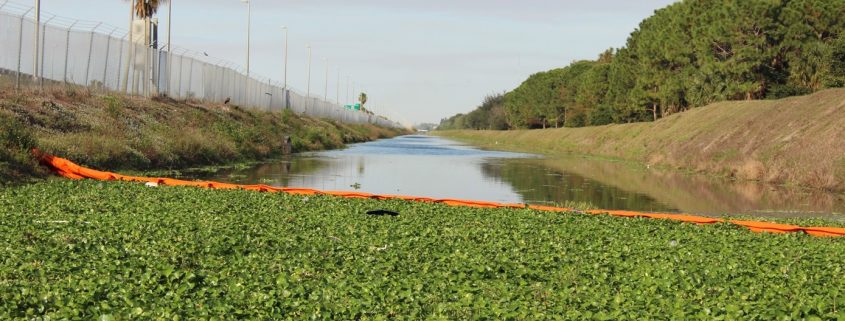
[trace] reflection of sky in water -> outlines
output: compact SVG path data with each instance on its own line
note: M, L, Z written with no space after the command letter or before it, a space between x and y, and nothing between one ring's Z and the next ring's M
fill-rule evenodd
M379 194L397 194L441 198L458 198L484 200L502 202L521 202L522 198L510 185L500 179L488 176L481 170L481 165L494 158L521 158L534 156L524 154L478 150L435 137L419 136L406 136L400 138L353 145L349 149L304 154L303 157L319 159L328 165L315 172L293 178L286 184L292 186L334 190L348 190L353 189L352 185L360 184L360 191Z
M677 211L717 215L738 213L771 216L827 216L833 212L841 213L845 207L845 196L818 191L810 192L783 188L752 182L738 183L705 176L685 175L677 172L648 169L638 164L577 157L547 159L525 154L481 150L436 137L424 136L406 136L352 145L348 149L298 154L285 161L263 164L244 170L223 170L212 175L197 178L249 184L260 183L272 185L346 191L353 190L378 194L395 194L439 198L457 198L500 202L554 205L569 201L590 203L600 208L651 211Z
M329 157L337 157L363 155L361 156L387 155L416 156L441 156L474 158L478 159L485 158L517 158L536 157L529 154L481 150L437 137L411 135L413 136L404 136L393 139L386 139L365 143L352 145L347 149L312 153L310 154L323 155Z

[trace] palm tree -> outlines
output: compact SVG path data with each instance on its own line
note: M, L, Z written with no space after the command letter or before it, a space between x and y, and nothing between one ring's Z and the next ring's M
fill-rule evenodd
M134 10L136 15L141 18L148 18L153 16L157 11L160 5L166 3L168 0L128 0L133 2Z
M132 20L136 17L144 19L144 30L142 39L143 39L144 46L148 47L152 45L150 29L151 27L151 18L157 11L160 5L169 0L127 0L131 2L134 16ZM145 55L144 62L145 66L144 71L148 70L151 66L147 64L148 56ZM124 77L124 82L128 83L129 70L127 65L126 70L126 74ZM128 54L130 61L136 53L135 50L130 50ZM130 34L131 36L132 23L130 23ZM137 36L132 36L129 38L133 39ZM124 91L127 89L125 84L124 86ZM150 85L151 89L154 86Z
M143 19L146 23L146 30L149 30L150 26L150 21L153 15L155 15L157 11L160 6L169 0L123 0L126 1L131 1L134 15L139 18ZM147 44L149 45L151 40L149 34L145 31L144 37Z

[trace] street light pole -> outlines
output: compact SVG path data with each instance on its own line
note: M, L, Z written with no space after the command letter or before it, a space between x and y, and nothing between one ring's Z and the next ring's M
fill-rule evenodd
M168 52L172 51L171 33L172 27L172 1L168 1L168 21L167 40Z
M312 48L309 44L307 47L308 51L308 62L307 89L307 93L306 97L310 97L311 73L312 53Z
M250 75L250 56L251 34L251 1L249 0L241 0L241 2L246 3L248 7L248 21L247 44L246 67L246 72L248 78Z
M134 19L135 15L134 14L135 0L131 0L129 8L130 8L129 30L128 35L128 40L129 48L127 51L127 62L125 66L123 78L123 86L122 91L128 94L129 88L128 86L130 69L130 64L134 63L133 59L136 49L134 39L135 35L133 33ZM133 76L133 82L135 81ZM134 67L132 69L134 72Z
M287 90L287 86L288 64L288 27L284 26L282 27L285 33L285 42L284 63L284 89Z
M166 93L168 96L172 96L171 91L171 78L172 55L172 42L171 38L172 24L172 0L168 2L168 17L167 42L167 53L166 76Z
M251 0L241 0L242 3L246 3L248 7L247 39L246 68L246 82L245 87L246 91L245 95L246 97L245 101L248 106L251 102L250 97L250 58L251 36Z
M339 99L340 89L340 69L339 67L337 71L336 90L336 102L339 104L341 104Z

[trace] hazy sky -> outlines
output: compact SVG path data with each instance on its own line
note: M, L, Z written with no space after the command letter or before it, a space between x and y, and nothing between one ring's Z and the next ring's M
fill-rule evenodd
M591 1L545 0L252 0L253 15L251 71L274 79L283 78L284 41L283 24L289 28L289 51L288 82L293 87L305 92L307 75L307 43L313 46L312 93L323 96L325 84L325 58L329 61L329 99L336 99L338 67L341 75L340 90L341 102L346 100L347 75L370 96L369 106L377 112L403 122L438 122L442 118L474 109L486 94L514 89L532 73L564 66L573 60L593 59L604 49L621 46L640 21L674 0L595 0ZM247 5L238 0L175 0L173 4L173 44L245 65ZM129 0L42 0L43 10L68 17L99 21L126 28ZM163 41L166 26L167 6L159 12ZM24 0L11 0L17 3L29 3Z

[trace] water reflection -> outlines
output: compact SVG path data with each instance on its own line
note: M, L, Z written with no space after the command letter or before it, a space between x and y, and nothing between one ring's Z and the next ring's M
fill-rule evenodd
M646 211L677 211L674 207L660 202L644 194L628 190L613 184L603 184L587 177L548 165L546 160L538 159L513 159L509 160L492 160L482 165L482 172L491 177L499 177L513 186L522 197L524 202L533 204L552 205L564 204L567 202L590 203L604 209L622 209Z
M529 159L505 161L497 168L492 166L489 173L503 177L520 191L528 203L537 203L568 200L589 201L603 208L618 209L651 210L657 211L668 210L711 215L744 214L760 216L795 217L809 216L826 217L835 216L842 218L841 213L845 212L845 195L816 190L787 188L756 182L739 182L702 175L691 175L674 171L651 169L635 163L580 157L567 157L551 159Z
M845 196L826 192L792 189L751 182L737 182L698 175L687 175L673 171L648 169L638 164L580 157L546 159L524 154L480 150L439 138L426 136L405 136L397 138L355 145L345 150L300 154L287 159L246 169L225 170L209 175L198 174L196 178L251 184L256 183L333 190L356 190L380 194L399 194L440 198L459 198L506 202L522 202L534 204L562 204L568 201L591 203L600 208L652 211L681 211L691 213L722 215L739 213L768 216L836 216L845 211Z
M500 202L521 202L522 198L508 183L498 178L485 175L482 170L482 164L494 159L534 157L524 154L489 151L483 151L438 138L425 136L406 136L398 138L354 145L347 149L341 150L300 154L280 163L259 165L252 169L226 170L201 178L246 184L261 183L277 186L289 186L333 190L353 190L381 194L398 194L442 198L459 198L485 200ZM310 165L301 167L301 161Z

